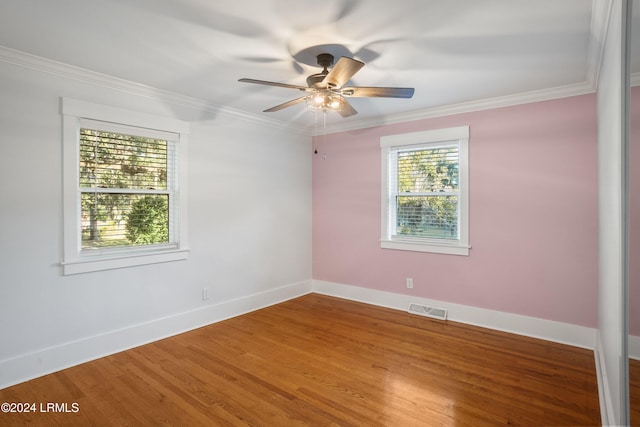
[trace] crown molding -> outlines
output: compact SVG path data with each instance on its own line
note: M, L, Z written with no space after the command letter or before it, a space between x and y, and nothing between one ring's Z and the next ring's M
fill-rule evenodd
M396 114L349 122L336 123L329 125L321 131L311 133L315 136L326 132L326 134L400 123L478 111L512 106L594 93L596 89L591 81L581 83L534 91L466 102Z
M186 107L211 114L215 116L223 115L273 128L282 129L308 135L308 130L279 120L270 119L226 106L216 105L204 100L172 92L89 70L6 47L0 45L0 61L41 72L76 81L106 88L167 103Z
M290 131L306 135L317 135L321 133L333 133L444 116L555 99L586 94L595 92L597 79L590 78L582 83L522 93L443 106L353 121L346 121L329 125L320 132L308 126L299 126L224 106L214 105L207 101L183 95L92 71L9 48L0 45L0 61L73 80L177 105L183 106L216 115L224 115L263 126ZM632 85L640 85L640 74L633 74ZM595 3L610 2L607 0L594 0Z

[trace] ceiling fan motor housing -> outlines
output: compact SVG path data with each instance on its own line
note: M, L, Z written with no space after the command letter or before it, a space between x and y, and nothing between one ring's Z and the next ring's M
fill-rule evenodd
M318 65L324 68L324 71L326 71L328 67L332 66L334 61L334 56L330 54L324 53L323 54L319 54L317 57L317 61Z
M328 73L328 67L332 66L334 61L334 56L330 54L325 53L317 55L317 62L319 66L323 67L323 71L319 73L308 76L306 80L308 87L313 88L318 86L324 79Z

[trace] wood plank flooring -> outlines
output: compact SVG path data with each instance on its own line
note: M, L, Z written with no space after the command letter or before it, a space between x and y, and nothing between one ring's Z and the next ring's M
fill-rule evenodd
M397 311L320 295L311 294L248 314L0 390L0 402L36 403L36 413L0 413L0 425L174 425L178 426L223 425L288 426L293 425L388 426L472 426L521 425L525 426L600 425L594 357L592 351L450 322L442 322ZM66 408L68 412L45 411L49 402Z
M629 362L630 392L630 416L631 426L640 426L640 360L636 360L630 359Z

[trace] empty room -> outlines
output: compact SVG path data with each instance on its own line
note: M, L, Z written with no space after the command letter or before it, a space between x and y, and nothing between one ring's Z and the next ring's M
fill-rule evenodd
M545 426L640 425L640 109L640 2L628 0L329 0L322 2L306 0L3 0L0 13L0 426L35 425L304 425Z

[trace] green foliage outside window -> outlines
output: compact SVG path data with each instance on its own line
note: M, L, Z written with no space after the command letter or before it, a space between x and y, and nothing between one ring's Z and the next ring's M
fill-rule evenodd
M130 243L135 245L168 242L168 207L167 198L162 196L147 196L133 203L131 211L125 216L126 222L126 236Z

